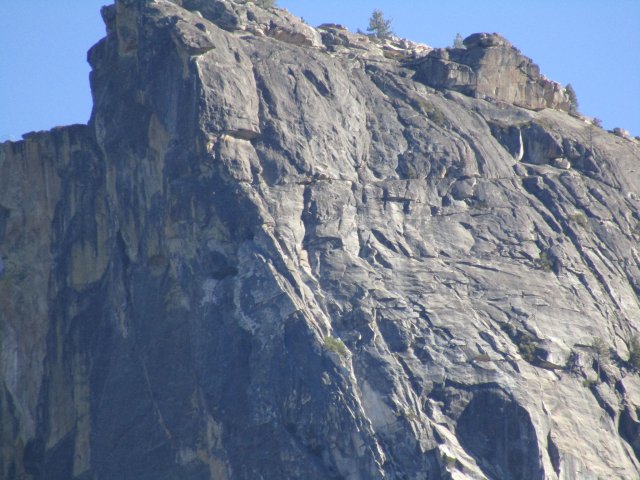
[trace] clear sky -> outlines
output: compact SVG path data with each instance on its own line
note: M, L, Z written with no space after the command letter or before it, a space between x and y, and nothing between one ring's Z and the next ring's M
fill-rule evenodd
M640 0L302 0L279 0L278 4L314 25L329 22L343 24L353 31L366 28L368 18L374 8L381 9L392 22L396 35L438 47L449 46L458 32L465 36L477 32L499 32L539 65L544 75L563 84L571 83L576 91L582 114L601 118L606 128L620 127L628 129L634 136L640 134ZM22 133L74 123L87 123L91 107L86 56L87 49L105 34L98 8L111 0L0 0L0 140L19 139Z

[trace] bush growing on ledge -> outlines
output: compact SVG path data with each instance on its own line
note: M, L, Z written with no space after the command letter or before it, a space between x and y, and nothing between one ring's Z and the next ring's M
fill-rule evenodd
M405 410L395 412L396 417L402 417L408 420L413 420L419 418L417 414L408 409L403 409Z
M540 269L546 272L551 272L553 269L553 262L551 258L547 252L541 252L538 259L536 259L536 266Z
M564 370L570 373L576 373L579 369L579 355L576 351L572 349L569 354L566 361L565 365Z
M538 345L539 340L532 334L525 330L518 328L511 323L505 323L500 323L500 328L507 334L513 343L514 343L523 359L529 363L535 364L539 361L537 353Z
M640 340L637 335L633 335L629 341L629 346L628 344L629 352L629 363L632 368L636 371L640 371Z
M444 115L441 110L424 99L420 97L417 102L417 107L422 113L426 114L429 119L437 125L441 127L445 127L447 122Z
M441 453L442 463L445 468L450 467L454 467L460 470L464 468L462 462L461 464L460 460L455 457L450 456L445 453Z
M341 339L328 336L324 338L324 346L327 350L337 354L343 357L347 357L349 352L347 348Z
M615 127L611 132L615 135L621 138L623 138L629 140L631 139L630 133L626 130L622 128L618 127Z
M586 216L582 213L579 212L574 214L570 217L572 221L579 225L583 227L587 226L588 222Z
M445 127L445 119L443 113L438 109L434 107L428 114L429 119L435 123L437 125L441 127Z
M517 341L517 346L520 353L523 359L529 363L533 363L536 359L536 351L537 345L533 336L526 334L522 334Z
M594 337L591 346L593 350L595 355L595 359L597 366L597 374L599 380L600 376L601 366L606 363L609 358L609 347L602 338L598 337Z

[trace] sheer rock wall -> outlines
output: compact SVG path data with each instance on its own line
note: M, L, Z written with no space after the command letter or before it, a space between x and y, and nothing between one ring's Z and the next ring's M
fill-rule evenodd
M89 124L28 135L22 142L0 144L0 381L0 477L13 479L377 479L562 479L633 478L639 476L640 378L628 362L630 339L639 332L640 147L636 142L617 137L549 105L544 94L532 89L527 110L513 97L489 101L450 90L430 88L426 71L416 67L416 45L394 40L383 45L329 26L318 32L286 13L216 1L121 0L103 10L108 35L89 51L94 108ZM602 338L609 352L599 358L592 344Z

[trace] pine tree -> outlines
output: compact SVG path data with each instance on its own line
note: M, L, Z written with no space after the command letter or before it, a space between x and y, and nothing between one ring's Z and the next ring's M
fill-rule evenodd
M372 14L369 20L369 26L366 30L379 39L385 39L390 37L393 33L391 29L391 20L385 19L383 14L379 9L375 9Z
M570 113L577 113L578 111L578 102L577 97L575 91L570 83L568 83L565 88L565 91L568 97L570 104L570 110L569 108Z
M454 48L459 49L464 49L465 47L463 42L463 38L460 33L457 33L454 40L453 45Z

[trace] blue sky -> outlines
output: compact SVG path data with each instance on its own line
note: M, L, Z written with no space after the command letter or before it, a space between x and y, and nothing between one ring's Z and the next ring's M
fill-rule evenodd
M341 23L353 30L366 28L368 18L374 8L380 9L392 20L395 33L402 37L440 47L450 45L458 32L464 36L476 32L499 32L539 65L544 75L563 84L571 83L576 90L582 114L601 118L606 128L620 127L628 129L634 136L640 134L640 0L437 0L279 0L278 4L314 25L326 22ZM87 123L91 108L86 50L105 34L98 8L110 0L0 0L0 140L19 139L22 133L74 123Z

